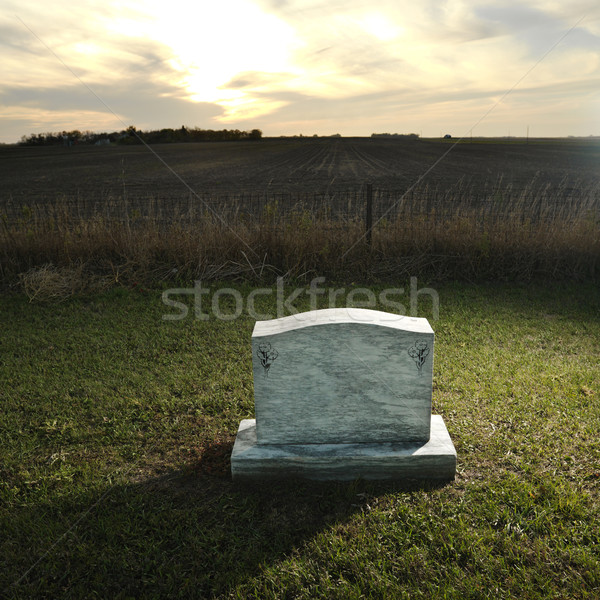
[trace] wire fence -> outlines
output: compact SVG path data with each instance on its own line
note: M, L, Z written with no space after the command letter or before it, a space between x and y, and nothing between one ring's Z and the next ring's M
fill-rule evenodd
M174 224L193 224L209 221L232 224L241 222L279 227L302 220L337 223L344 222L364 222L367 229L399 220L429 220L440 225L449 220L464 217L477 218L482 226L509 219L533 222L562 220L566 222L584 216L600 220L600 186L590 186L584 189L575 187L530 186L524 189L502 188L483 190L456 187L446 190L425 186L404 191L375 188L368 183L359 187L319 192L268 191L256 192L206 192L181 196L130 195L97 197L85 196L64 197L53 200L39 200L29 203L9 199L0 206L0 221L7 227L23 226L30 222L51 227L58 223L74 223L92 219L133 224L150 220L166 226Z

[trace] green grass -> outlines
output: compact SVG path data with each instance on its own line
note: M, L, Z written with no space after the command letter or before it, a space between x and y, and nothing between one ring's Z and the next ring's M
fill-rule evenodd
M239 420L253 415L250 339L253 322L247 315L235 321L201 320L164 321L160 292L115 289L103 295L74 298L60 304L32 304L19 295L1 297L0 398L0 589L7 598L191 598L597 598L600 594L600 291L592 286L554 287L446 284L440 287L440 320L431 322L436 334L433 411L443 415L459 455L456 481L434 488L362 482L331 484L291 483L253 487L234 487L229 476L229 455ZM273 298L257 296L258 311L275 314ZM424 300L418 315L432 318ZM296 307L307 310L307 298L301 297ZM244 296L253 288L237 287Z

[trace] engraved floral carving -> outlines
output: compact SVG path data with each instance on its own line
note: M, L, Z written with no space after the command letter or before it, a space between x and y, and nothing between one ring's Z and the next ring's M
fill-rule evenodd
M269 342L260 343L257 351L257 355L260 360L264 370L264 376L268 377L269 370L271 366L278 356L277 350L273 349Z
M426 360L426 359L430 352L427 342L423 341L418 341L408 349L408 353L414 361L416 365L419 372L421 372L422 367Z

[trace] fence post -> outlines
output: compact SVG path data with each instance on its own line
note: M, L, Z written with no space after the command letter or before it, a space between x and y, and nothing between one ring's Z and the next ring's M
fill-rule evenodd
M366 201L366 240L368 245L371 246L372 244L372 219L373 197L373 186L369 183L366 187L367 194Z

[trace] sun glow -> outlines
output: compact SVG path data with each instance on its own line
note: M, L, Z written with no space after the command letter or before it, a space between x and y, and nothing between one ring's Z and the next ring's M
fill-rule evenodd
M74 44L73 51L87 57L92 57L98 55L102 53L102 48L96 44L92 43L87 43L83 42Z
M383 15L379 13L373 13L367 15L361 20L361 24L365 31L382 41L386 42L394 40L401 35L403 30Z
M153 1L143 3L143 10L147 17L145 33L171 50L171 57L167 63L181 76L176 85L184 89L188 99L195 101L216 103L224 109L224 114L219 119L223 121L249 118L272 111L283 102L259 102L256 92L257 85L250 81L236 88L231 82L241 73L264 73L290 72L289 60L292 49L296 44L294 31L288 24L274 16L264 12L257 6L247 0L231 0L226 3L190 2L177 0L168 3ZM127 33L129 24L125 19L114 26L120 33ZM137 27L141 21L136 17Z

